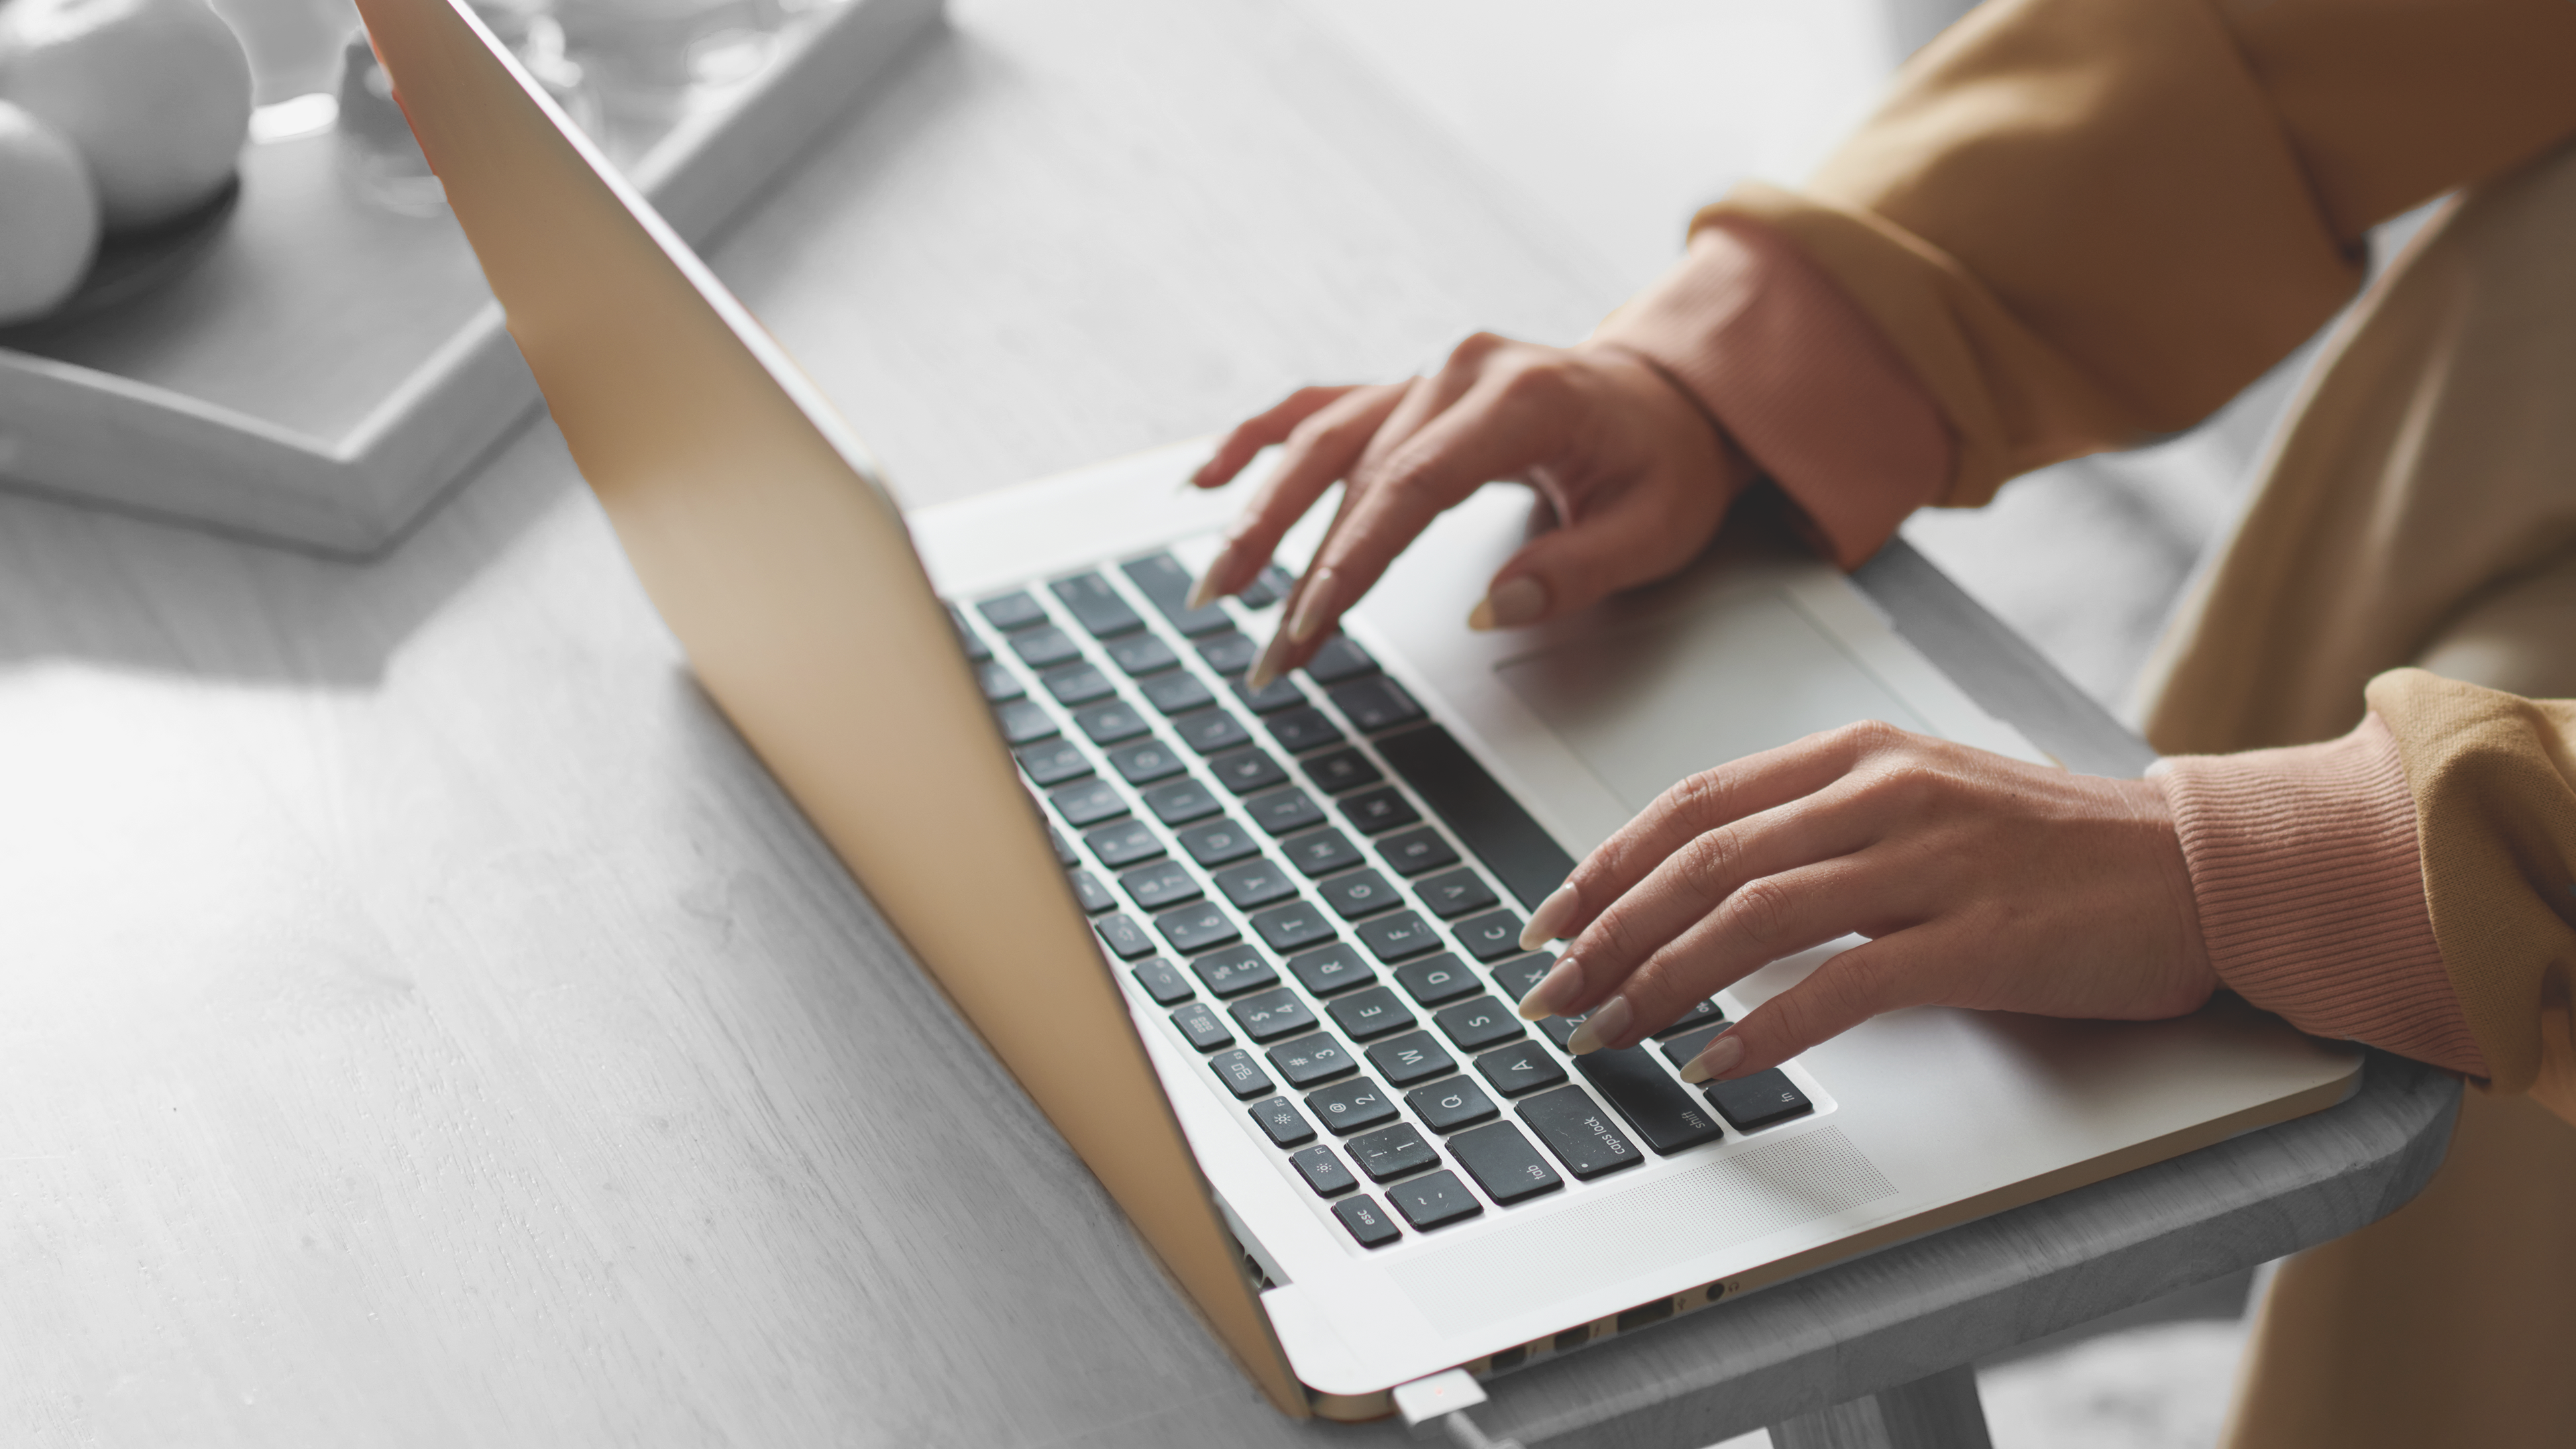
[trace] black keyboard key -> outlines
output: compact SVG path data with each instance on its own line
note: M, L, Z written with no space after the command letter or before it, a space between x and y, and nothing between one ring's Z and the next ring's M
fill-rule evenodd
M1423 710L1397 682L1383 675L1371 675L1329 688L1328 697L1361 732L1372 735L1408 724L1423 718Z
M1713 998L1704 998L1686 1009L1672 1022L1652 1033L1656 1040L1664 1040L1682 1033L1694 1031L1704 1026L1725 1024L1726 1018Z
M1417 882L1413 888L1434 914L1444 920L1451 920L1496 904L1497 896L1472 870L1458 869Z
M1311 1088L1346 1075L1357 1069L1357 1064L1347 1049L1329 1035L1320 1033L1271 1047L1268 1055L1274 1067L1285 1077L1292 1088L1302 1089Z
M1305 694L1288 678L1275 679L1259 690L1248 689L1245 677L1236 677L1229 681L1235 695L1244 706L1256 715L1263 715L1307 704Z
M969 662L979 664L992 658L990 648L969 625L964 614L954 605L945 605L961 648Z
M1170 1006L1191 999L1194 993L1187 980L1172 963L1161 957L1156 957L1132 968L1131 975L1158 1005Z
M1112 953L1125 960L1133 960L1151 953L1154 949L1152 941L1131 918L1123 914L1115 914L1095 922L1095 929Z
M1141 863L1164 854L1164 848L1151 829L1140 822L1130 821L1089 831L1083 838L1095 857L1104 865L1114 870Z
M1498 1110L1482 1090L1462 1074L1418 1088L1406 1093L1405 1103L1434 1131L1445 1134L1494 1117Z
M1238 998L1227 1008L1246 1036L1257 1043L1265 1043L1311 1029L1317 1024L1314 1012L1292 991L1284 986Z
M1088 758L1080 748L1068 741L1056 739L1022 747L1015 752L1015 757L1032 782L1042 789L1091 774L1093 768Z
M1347 944L1336 944L1300 953L1288 959L1287 966L1310 993L1322 996L1375 981L1375 972Z
M1122 873L1120 877L1121 888L1141 907L1150 912L1171 908L1200 899L1203 893L1194 876L1177 862L1167 859Z
M1104 781L1092 780L1058 789L1049 795L1050 803L1068 824L1079 830L1128 814L1128 807L1124 797L1116 787Z
M1355 1040L1365 1042L1414 1027L1414 1015L1390 989L1378 986L1330 1001L1327 1008L1337 1024Z
M1237 909L1249 911L1270 905L1295 895L1297 888L1294 880L1284 868L1266 859L1256 859L1216 872L1213 878L1219 890Z
M1005 632L1014 631L1044 622L1046 616L1042 607L1033 596L1023 591L1003 595L981 601L976 606L979 613L994 627Z
M1221 676L1238 676L1246 672L1259 653L1259 647L1248 637L1238 632L1228 632L1200 640L1197 645L1198 652L1209 668Z
M1388 1189L1386 1195L1397 1211L1418 1231L1429 1231L1480 1215L1484 1207L1451 1172L1443 1170L1416 1178Z
M1456 864L1459 856L1434 829L1426 827L1378 840L1374 846L1391 868L1408 878Z
M1175 667L1179 661L1177 654L1159 638L1149 634L1138 634L1112 641L1106 646L1110 658L1122 671L1132 677L1143 677Z
M1274 951L1284 954L1333 940L1335 933L1332 924L1322 911L1307 903L1300 901L1258 912L1250 917L1251 923L1261 937Z
M1230 628L1230 621L1222 610L1212 605L1193 611L1185 607L1194 579L1169 553L1155 553L1121 564L1121 571L1185 637Z
M1245 946L1210 953L1191 962L1192 969L1212 993L1220 998L1277 985L1277 972L1256 949Z
M1022 697L1026 691L1017 674L1001 663L989 660L976 665L976 673L980 689L988 702L995 704Z
M1333 1210L1336 1217L1362 1246L1374 1249L1395 1241L1403 1234L1372 1198L1362 1194L1336 1204Z
M1214 700L1214 694L1195 676L1182 673L1172 673L1144 681L1141 688L1147 699L1158 711L1167 716L1179 716L1208 707Z
M1356 1187L1356 1179L1329 1146L1320 1145L1292 1154L1290 1161L1309 1186L1319 1196L1329 1198Z
M1400 1125L1353 1138L1344 1145L1353 1160L1374 1182L1385 1183L1438 1164L1441 1160L1436 1150L1409 1124Z
M1579 1088L1568 1086L1522 1101L1515 1110L1522 1121L1574 1177L1584 1181L1643 1162L1642 1154L1619 1130L1608 1114Z
M1533 909L1564 880L1575 862L1446 730L1435 725L1379 740L1379 753L1524 906Z
M1319 711L1308 706L1281 711L1267 717L1264 722L1273 739L1290 754L1299 754L1339 742L1343 737L1341 730Z
M1093 915L1115 908L1116 900L1093 874L1086 870L1076 870L1069 873L1069 880L1086 915Z
M1273 1093L1274 1085L1247 1051L1235 1048L1210 1059L1211 1068L1238 1099L1247 1101Z
M1394 1086L1403 1087L1449 1074L1454 1068L1454 1060L1429 1032L1416 1031L1372 1045L1367 1050L1371 1062Z
M1361 863L1363 858L1357 848L1338 830L1320 830L1281 842L1281 850L1303 875L1311 879L1336 873Z
M1498 1091L1507 1096L1516 1096L1566 1083L1566 1074L1553 1056L1533 1043L1523 1042L1487 1052L1475 1058L1476 1069Z
M1070 635L1050 625L1040 625L1011 636L1008 642L1014 653L1031 669L1044 670L1080 659L1080 646Z
M1396 970L1397 980L1425 1008L1435 1007L1482 990L1482 983L1453 953L1445 953L1410 963Z
M1335 794L1376 784L1383 779L1382 773L1357 749L1345 748L1316 756L1301 762L1301 768L1314 785L1327 794Z
M993 713L1007 743L1015 747L1057 735L1060 728L1052 714L1043 706L1034 701L1023 699L1000 705Z
M1291 787L1246 800L1242 806L1255 823L1274 836L1284 836L1321 823L1324 817L1321 807L1302 789Z
M1448 1137L1446 1145L1454 1158L1497 1203L1507 1206L1561 1189L1563 1181L1515 1126L1504 1121Z
M1526 997L1554 966L1556 958L1544 951L1497 962L1488 968L1506 999L1515 1005Z
M1144 792L1142 798L1149 811L1166 826L1179 827L1219 813L1223 803L1210 788L1193 779L1182 779L1158 786ZM1218 822L1215 828L1242 836L1241 829L1228 822ZM1193 858L1205 865L1212 862L1193 849ZM1185 831L1183 838L1186 848L1190 837Z
M1079 858L1072 848L1053 827L1049 826L1046 833L1059 866L1069 869L1078 863Z
M1703 1089L1712 1105L1740 1132L1749 1132L1812 1112L1812 1103L1780 1069L1770 1068L1733 1081L1708 1083Z
M1366 922L1356 927L1354 933L1380 962L1392 963L1438 949L1443 943L1437 931L1417 913L1410 910Z
M1238 796L1247 795L1279 785L1288 778L1284 769L1265 751L1255 748L1236 751L1209 759L1208 768L1217 780Z
M1523 1036L1523 1024L1513 1012L1490 996L1481 996L1446 1007L1434 1013L1434 1022L1461 1050L1472 1052Z
M1250 742L1251 736L1244 726L1224 710L1207 710L1173 719L1172 726L1185 744L1203 756L1236 748Z
M1570 1039L1575 1029L1589 1016L1585 1013L1569 1016L1560 1015L1543 1018L1535 1024L1560 1048L1571 1054Z
M1086 573L1050 582L1050 591L1083 628L1096 637L1105 639L1139 630L1144 622L1099 573Z
M1335 1135L1344 1137L1382 1125L1396 1116L1396 1106L1383 1089L1365 1076L1308 1093L1304 1101L1309 1113Z
M1172 748L1159 741L1150 739L1143 742L1121 746L1109 752L1110 763L1122 779L1132 785L1148 785L1180 773L1186 768L1184 761Z
M1194 1001L1172 1012L1170 1018L1173 1024L1194 1047L1204 1053L1232 1045L1235 1039L1212 1009L1205 1004Z
M1250 1107L1249 1112L1275 1146L1285 1149L1297 1147L1313 1140L1315 1133L1303 1116L1287 1098L1281 1096L1267 1099Z
M1152 726L1139 712L1123 702L1109 702L1078 711L1074 716L1076 724L1093 743L1104 746L1115 745L1148 733Z
M1574 1065L1654 1151L1667 1155L1718 1139L1724 1133L1715 1113L1673 1078L1646 1047L1638 1046L1615 1051L1597 1051L1575 1058Z
M1363 834L1374 835L1416 824L1420 819L1419 814L1394 787L1387 786L1348 796L1337 802L1344 816Z
M1229 946L1240 940L1240 932L1227 912L1210 903L1202 903L1163 913L1155 918L1155 926L1177 950L1185 955Z
M1722 1019L1679 1034L1667 1034L1658 1039L1658 1049L1677 1070L1697 1057L1714 1038L1727 1028Z
M1116 687L1103 672L1090 664L1082 663L1049 671L1040 680L1057 703L1070 707L1084 705L1112 696Z
M1522 918L1508 910L1499 910L1456 923L1451 929L1454 935L1479 962L1492 962L1520 952L1519 939L1523 926Z
M1177 831L1177 839L1194 861L1204 868L1213 868L1256 854L1260 847L1258 839L1247 829L1229 819L1220 818ZM1149 806L1161 811L1156 799L1167 790L1179 790L1179 785L1158 788L1145 796Z
M1236 593L1237 600L1247 609L1255 611L1265 610L1283 599L1293 586L1294 578L1283 568L1274 563L1264 567L1252 582Z
M1376 672L1380 665L1364 649L1346 636L1337 633L1323 643L1303 671L1317 684L1330 686Z
M1400 892L1375 871L1359 871L1329 878L1318 887L1318 894L1343 920L1356 920L1403 904L1403 898Z

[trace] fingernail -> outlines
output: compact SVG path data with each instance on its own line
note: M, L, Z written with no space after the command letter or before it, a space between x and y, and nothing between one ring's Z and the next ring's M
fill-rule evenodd
M1558 1014L1563 1004L1579 993L1581 986L1581 969L1572 956L1566 956L1558 961L1545 977L1528 992L1516 1008L1521 1018L1534 1021Z
M1548 595L1545 586L1533 577L1521 576L1506 581L1492 588L1486 597L1476 605L1469 618L1469 628L1480 631L1515 627L1535 621L1545 613L1548 605Z
M1561 885L1544 900L1523 928L1518 939L1519 948L1525 951L1535 949L1546 941L1558 938L1577 910L1577 896L1574 884L1569 881Z
M1625 1031L1633 1015L1632 1008L1623 996L1615 996L1591 1012L1569 1037L1566 1048L1571 1054L1582 1055L1598 1050Z
M1703 1083L1731 1069L1740 1062L1744 1054L1744 1048L1740 1039L1730 1032L1716 1038L1696 1057L1679 1071L1680 1079L1689 1084Z
M1256 692L1266 687L1279 677L1284 659L1291 646L1288 630L1283 626L1271 638L1246 674L1245 684L1246 690Z
M1185 601L1185 611L1193 611L1204 607L1218 598L1220 581L1232 570L1233 550L1231 544L1222 549L1195 581Z
M1328 567L1317 567L1308 573L1300 590L1296 606L1287 624L1285 635L1292 643L1302 644L1319 632L1328 616L1336 581L1333 570Z

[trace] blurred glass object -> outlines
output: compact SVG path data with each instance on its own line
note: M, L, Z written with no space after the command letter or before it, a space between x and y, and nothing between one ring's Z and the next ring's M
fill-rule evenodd
M209 0L212 9L234 30L248 56L254 83L254 107L264 109L312 95L331 95L339 88L342 42L359 23L353 0Z
M553 0L552 11L561 25L568 54L597 74L603 99L617 120L678 111L692 86L726 86L750 79L767 63L790 12L783 0Z

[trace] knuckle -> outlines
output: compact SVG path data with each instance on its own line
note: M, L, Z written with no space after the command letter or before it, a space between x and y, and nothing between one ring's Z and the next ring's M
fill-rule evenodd
M1514 367L1502 381L1500 396L1505 405L1527 408L1545 406L1561 400L1568 395L1572 385L1568 367L1561 359L1542 355L1525 361Z
M1836 742L1856 754L1869 755L1883 753L1901 746L1909 737L1905 731L1886 721L1866 718L1840 727L1832 734Z
M1768 947L1783 939L1789 932L1795 907L1792 891L1774 878L1765 877L1747 882L1733 893L1725 907L1729 925L1743 938L1758 946Z
M1457 343L1451 352L1451 363L1472 368L1509 344L1508 340L1492 332L1479 331L1470 334Z
M1733 792L1732 777L1722 769L1711 769L1688 777L1668 789L1664 798L1668 811L1684 819L1727 818L1732 813L1727 807Z
M1725 882L1742 857L1743 849L1740 840L1732 829L1720 829L1701 834L1684 845L1679 853L1682 874L1689 883L1711 898L1725 894Z

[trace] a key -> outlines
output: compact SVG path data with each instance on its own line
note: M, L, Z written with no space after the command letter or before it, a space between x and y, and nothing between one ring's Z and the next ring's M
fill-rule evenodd
M994 717L1007 743L1015 747L1058 735L1059 727L1051 713L1043 706L1032 700L1022 699L1003 704L994 710Z
M1177 951L1187 955L1231 945L1240 939L1240 933L1228 914L1214 904L1203 903L1163 913L1155 917L1155 926Z
M1250 917L1251 924L1264 941L1275 951L1284 954L1334 939L1334 927L1320 910L1302 901L1258 912Z
M1177 862L1166 859L1120 874L1120 885L1139 906L1150 912L1181 905L1199 899L1203 893L1194 876Z
M1234 677L1229 682L1238 700L1257 716L1306 704L1306 695L1289 679L1283 677L1272 681L1259 690L1247 689L1245 677Z
M1366 1193L1335 1204L1333 1214L1363 1247L1374 1249L1398 1240L1403 1233Z
M1025 693L1025 688L1015 673L1006 666L988 659L975 667L980 689L989 703L998 703L1022 697Z
M1068 707L1089 704L1115 694L1115 686L1103 672L1088 663L1079 663L1052 670L1041 677L1041 682L1057 702Z
M1166 958L1156 957L1132 968L1131 975L1157 1004L1169 1006L1191 999L1195 994L1185 978Z
M1289 1160L1310 1188L1320 1197L1331 1198L1356 1186L1356 1179L1329 1146L1319 1145L1292 1154Z
M1704 998L1686 1009L1673 1021L1651 1034L1659 1041L1712 1024L1723 1025L1727 1019L1713 998Z
M1015 753L1015 757L1033 784L1047 788L1091 774L1093 767L1079 747L1068 741L1055 739L1021 747Z
M1573 1059L1575 1068L1591 1083L1648 1146L1664 1156L1720 1138L1724 1134L1716 1113L1674 1079L1645 1047L1631 1047L1616 1051L1596 1051Z
M1374 835L1419 823L1420 815L1393 786L1383 786L1346 797L1336 802L1347 820L1363 834Z
M1131 820L1090 831L1083 836L1085 844L1102 864L1114 870L1155 858L1164 853L1164 848L1151 829L1140 822Z
M1380 674L1367 676L1330 688L1327 694L1338 709L1362 732L1372 735L1408 724L1423 717L1423 710L1400 685L1390 678Z
M1487 1052L1475 1058L1476 1069L1496 1090L1506 1096L1515 1096L1563 1084L1567 1080L1565 1072L1549 1052L1525 1040L1515 1044Z
M1163 613L1177 631L1188 637L1230 628L1230 620L1222 609L1212 605L1195 610L1186 609L1186 601L1194 579L1170 554L1160 552L1122 563L1121 572Z
M1667 1035L1659 1040L1658 1049L1676 1070L1697 1057L1714 1038L1727 1028L1723 1019L1703 1025L1696 1029L1675 1035Z
M1204 1053L1232 1045L1234 1038L1214 1011L1205 1004L1194 1001L1172 1012L1170 1018L1173 1024L1194 1047Z
M1707 1083L1703 1090L1712 1103L1738 1131L1749 1132L1812 1112L1812 1103L1782 1071L1773 1067L1732 1081Z
M1329 1002L1327 1008L1337 1024L1355 1040L1366 1042L1413 1026L1416 1019L1395 994L1385 987L1373 987Z
M1091 915L1115 908L1116 900L1092 873L1086 870L1077 870L1070 872L1068 878L1085 913Z
M1498 898L1472 870L1458 869L1416 882L1413 888L1435 915L1444 920L1452 920L1494 905Z
M1402 904L1401 894L1375 871L1359 871L1333 877L1319 884L1318 893L1329 907L1344 920L1356 920Z
M1297 889L1294 881L1285 869L1266 859L1256 859L1214 873L1214 880L1221 893L1238 909L1248 911L1263 907L1295 895Z
M1458 855L1435 830L1425 827L1375 841L1377 851L1398 874L1409 878L1458 863Z
M1176 827L1214 815L1222 809L1222 801L1206 786L1195 780L1184 779L1169 782L1146 791L1141 797L1149 811L1165 825Z
M1525 999L1554 966L1555 956L1541 952L1511 958L1495 963L1488 968L1506 1000L1516 1004Z
M1570 1041L1573 1032L1588 1017L1588 1013L1570 1015L1559 1015L1543 1018L1535 1024L1560 1048L1571 1054Z
M1132 677L1142 677L1175 667L1179 662L1177 654L1159 638L1149 634L1137 634L1110 642L1107 647L1110 658L1122 671Z
M1358 749L1347 748L1320 754L1300 762L1301 769L1318 789L1328 794L1336 794L1376 784L1383 779L1382 773Z
M1274 836L1284 836L1321 823L1324 817L1321 807L1302 789L1289 787L1243 801L1243 808L1256 824Z
M1481 1089L1462 1074L1408 1091L1405 1102L1434 1131L1445 1134L1493 1117L1498 1110Z
M1086 631L1098 638L1105 639L1142 629L1143 621L1099 573L1086 573L1054 581L1048 586L1056 598Z
M1043 622L1046 616L1042 607L1034 597L1023 591L1003 595L981 601L977 605L977 610L995 629L1007 632L1014 631Z
M1380 962L1392 963L1438 949L1442 943L1437 931L1417 913L1409 910L1360 924L1354 930L1358 938Z
M1080 646L1071 636L1051 625L1042 624L1010 636L1008 641L1013 651L1024 664L1035 670L1043 670L1081 658Z
M1510 1010L1490 996L1479 996L1444 1008L1434 1013L1434 1022L1462 1051L1474 1052L1523 1035L1522 1023Z
M1348 945L1336 943L1292 956L1286 962L1290 970L1308 991L1319 997L1375 981L1375 972Z
M1258 839L1248 830L1229 819L1220 818L1177 831L1177 839L1194 861L1205 869L1244 859L1260 849ZM1153 806L1157 792L1147 793L1148 806Z
M1314 1139L1314 1131L1294 1105L1284 1095L1266 1099L1252 1106L1248 1112L1276 1147L1285 1149L1297 1147Z
M1573 1177L1584 1181L1643 1162L1642 1153L1620 1132L1607 1113L1578 1087L1568 1086L1521 1101L1515 1112Z
M1453 1070L1454 1060L1429 1032L1416 1031L1375 1044L1367 1049L1370 1061L1394 1086L1403 1087L1445 1075Z
M1094 744L1112 746L1148 733L1152 727L1141 714L1123 702L1110 702L1077 711L1074 717L1076 725Z
M1244 608L1256 611L1265 610L1278 602L1293 586L1294 578L1276 563L1264 567L1256 576L1254 581L1238 591L1236 597Z
M1214 694L1195 676L1184 673L1175 672L1146 680L1140 686L1149 703L1165 716L1178 716L1204 709L1214 702Z
M1512 1123L1501 1122L1453 1135L1445 1142L1451 1155L1497 1203L1507 1206L1561 1189L1563 1181Z
M1050 803L1068 824L1079 829L1128 814L1128 808L1124 796L1106 781L1091 780L1059 789L1049 794Z
M1282 851L1301 873L1310 879L1329 875L1361 863L1363 856L1340 831L1328 829L1300 835L1280 843Z
M1287 779L1284 769L1265 751L1255 748L1236 751L1208 759L1208 768L1217 781L1239 796L1248 795L1279 785Z
M1575 862L1555 841L1445 729L1435 725L1386 736L1376 743L1381 756L1481 860L1524 907L1533 909L1564 880Z
M1184 743L1203 757L1233 749L1248 743L1251 737L1248 730L1228 712L1211 709L1175 718L1171 724Z
M1438 1164L1441 1159L1435 1149L1408 1123L1352 1138L1344 1146L1352 1159L1374 1182L1385 1183Z
M1357 1064L1346 1049L1329 1035L1319 1033L1276 1045L1267 1052L1272 1064L1286 1079L1292 1088L1310 1088L1356 1071Z
M1275 1086L1247 1051L1239 1048L1223 1052L1210 1060L1211 1068L1237 1098L1246 1101L1269 1094Z
M1318 685L1334 685L1378 671L1379 665L1364 649L1345 635L1337 633L1325 641L1303 670Z
M1451 1172L1444 1170L1427 1174L1389 1188L1387 1192L1388 1200L1416 1231L1429 1231L1480 1215L1483 1209L1482 1205Z
M1212 994L1222 998L1276 985L1278 979L1276 971L1256 949L1246 946L1217 951L1193 960L1190 965Z
M1045 829L1058 865L1068 869L1078 864L1079 858L1059 832L1050 826Z
M1197 641L1197 650L1208 667L1220 676L1238 676L1247 671L1259 652L1259 646L1243 634L1229 630Z
M1437 956L1411 962L1396 971L1397 980L1414 999L1428 1009L1482 990L1482 984L1454 954L1444 952Z
M945 605L962 650L970 663L983 663L992 657L989 647L969 625L964 614L953 604Z
M1110 763L1122 779L1131 785L1144 786L1169 778L1185 769L1185 763L1173 749L1157 740L1149 740L1123 746L1109 752Z
M1257 1043L1267 1043L1312 1028L1317 1022L1312 1010L1289 988L1281 987L1238 998L1227 1009L1248 1038Z
M1152 941L1131 918L1123 914L1116 914L1094 922L1094 928L1111 951L1122 959L1133 960L1148 954L1155 950Z
M1381 1125L1394 1117L1397 1109L1384 1090L1364 1076L1320 1089L1305 1096L1305 1104L1310 1115L1325 1125L1334 1135L1343 1137Z
M1519 952L1518 940L1523 924L1519 916L1508 910L1497 910L1452 924L1451 932L1479 962L1491 962Z
M1280 747L1292 754L1299 754L1339 742L1343 737L1341 730L1319 711L1309 707L1300 707L1271 714L1264 721L1265 726Z

